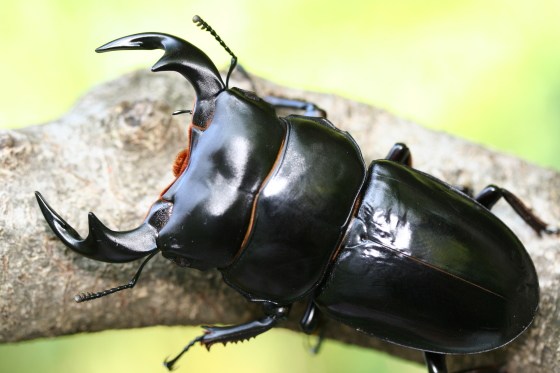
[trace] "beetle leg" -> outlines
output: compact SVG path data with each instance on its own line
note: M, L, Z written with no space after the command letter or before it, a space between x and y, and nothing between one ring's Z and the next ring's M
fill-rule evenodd
M445 355L443 354L436 353L424 351L423 353L428 373L448 373ZM505 371L500 369L495 366L489 366L487 367L478 368L459 372L457 373L506 373Z
M412 158L411 153L408 147L403 143L396 143L391 149L385 159L399 163L407 166L412 167Z
M251 90L254 92L257 92L257 89L254 81L247 71L242 65L238 63L236 66L237 71L248 81L251 86Z
M304 116L317 117L321 117L326 118L327 114L325 110L319 107L315 104L307 101L302 100L288 99L280 97L269 95L264 96L264 100L272 105L277 108L284 108L289 109L304 110ZM257 92L256 86L253 80L246 70L239 64L236 64L237 69L246 80L248 80L251 85L253 91Z
M209 350L212 345L216 343L223 343L224 345L229 342L235 342L248 340L273 328L278 323L287 319L291 306L278 306L268 302L264 302L263 306L266 316L265 318L244 324L223 327L213 326L208 326L202 327L205 329L204 334L196 338L187 345L180 354L170 361L165 361L164 364L170 371L175 363L187 350L197 342L203 344Z
M314 302L314 297L310 296L308 304L304 316L300 322L300 326L303 332L309 335L314 334L319 328L318 339L314 346L309 346L309 352L314 355L318 353L322 343L324 339L323 334L323 328L321 328L321 313L319 309Z
M524 205L520 199L507 190L494 185L489 185L480 192L474 199L490 210L499 199L503 197L521 218L540 236L544 233L549 234L560 234L560 229L554 229L534 215L530 209Z
M411 153L408 147L403 143L396 143L391 149L385 159L399 163L407 166L412 167L412 158ZM472 198L473 196L473 191L470 187L462 186L455 186L456 189L467 195Z
M448 372L445 360L445 355L443 354L436 353L424 351L423 353L427 369L428 369L428 373L446 373Z
M303 332L307 334L312 334L318 329L320 321L320 317L321 313L318 307L315 305L313 297L310 297L304 316L300 322L300 326Z
M472 198L474 198L473 189L469 187L465 186L454 186L455 188L456 189Z
M326 111L320 108L316 105L312 103L306 101L289 99L273 96L268 95L263 98L267 102L278 108L285 108L292 109L305 110L304 116L319 117L327 117Z

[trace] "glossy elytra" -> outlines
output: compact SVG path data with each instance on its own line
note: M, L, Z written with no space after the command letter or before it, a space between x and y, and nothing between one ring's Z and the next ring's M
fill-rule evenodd
M326 120L324 111L310 103L273 97L260 98L256 93L228 87L229 77L238 59L200 16L192 20L209 31L233 57L225 85L214 63L197 47L175 36L159 33L142 33L120 38L97 48L97 52L140 49L164 49L164 56L152 67L152 71L177 71L195 88L196 98L193 110L178 110L172 114L192 113L188 148L179 154L173 168L177 178L152 206L144 222L134 230L123 232L110 231L93 214L89 214L89 235L84 239L53 210L38 192L37 200L47 222L62 242L74 251L92 259L114 263L134 261L148 256L132 280L126 285L98 293L77 295L76 301L83 302L134 286L146 262L158 252L179 266L205 270L218 267L226 283L253 302L263 303L264 318L236 326L205 327L205 333L191 342L178 357L164 364L171 369L179 357L198 341L205 346L248 339L265 332L287 318L292 304L305 297L311 299L301 324L304 332L314 333L321 313L374 337L424 352L429 372L446 372L444 354L468 354L496 349L512 341L531 324L539 303L539 285L533 263L517 236L489 210L502 196L537 233L558 233L536 217L511 192L491 184L475 197L411 167L410 150L403 144L396 144L385 159L373 161L367 169L360 151L352 137ZM306 116L277 117L275 107L305 109Z

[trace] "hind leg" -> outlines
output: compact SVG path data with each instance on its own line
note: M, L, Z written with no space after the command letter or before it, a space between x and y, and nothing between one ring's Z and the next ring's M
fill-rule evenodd
M560 234L560 229L556 229L551 227L535 215L532 212L519 198L507 190L494 185L489 185L480 192L474 199L490 210L500 198L504 198L508 203L523 220L540 236L544 233L547 234ZM397 143L393 147L385 159L404 164L408 166L412 166L412 157L409 149L405 144ZM455 188L472 197L472 191L466 187L457 187Z
M507 190L494 185L489 185L480 192L475 198L475 199L485 207L490 210L502 196L508 203L523 220L540 236L544 233L547 234L560 234L560 229L555 229L551 227L536 216L532 212L529 208L525 206L521 200L513 194Z
M445 355L436 353L428 352L425 351L424 354L425 363L429 373L448 373L448 372L445 360ZM502 370L495 366L491 366L489 367L478 368L459 372L456 373L507 373L506 371Z
M244 324L228 326L207 326L203 327L205 330L203 334L193 340L173 359L169 361L165 361L164 364L170 371L173 370L175 364L180 358L186 352L195 344L199 342L209 350L211 346L217 343L223 343L223 344L248 340L271 329L279 323L287 319L291 306L278 306L269 302L264 302L263 307L266 317L261 319L250 322Z
M323 334L323 330L321 323L321 312L314 302L314 298L313 293L309 298L308 304L305 313L300 322L300 326L303 332L309 335L315 334L318 335L318 339L314 346L309 345L309 352L314 355L318 353L324 339Z
M412 158L410 150L405 144L401 143L396 143L391 149L385 159L393 161L407 166L412 167ZM462 186L455 186L456 189L466 194L471 197L473 197L471 188Z
M385 158L387 160L393 161L407 166L412 167L412 158L410 150L405 144L401 143L396 143L391 149L388 154Z

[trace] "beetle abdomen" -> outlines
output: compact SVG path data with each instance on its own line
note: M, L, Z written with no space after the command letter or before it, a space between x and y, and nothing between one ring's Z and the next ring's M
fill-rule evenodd
M538 305L538 281L531 259L515 235L497 218L477 202L431 176L390 161L374 161L369 171L369 181L357 215L352 222L332 270L316 301L323 312L336 319L375 337L408 347L442 353L473 353L497 348L509 342L526 329L533 319Z
M252 223L245 245L233 264L229 268L222 270L224 280L251 300L265 300L281 304L289 304L304 296L320 282L334 252L341 240L365 177L365 166L359 149L350 135L335 128L325 119L311 120L307 118L294 116L286 118L287 133L282 156L258 196Z

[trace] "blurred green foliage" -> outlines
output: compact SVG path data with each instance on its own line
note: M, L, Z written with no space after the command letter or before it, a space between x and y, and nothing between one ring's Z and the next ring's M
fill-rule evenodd
M0 372L29 373L34 372L51 373L113 373L133 372L138 373L168 372L162 364L165 357L173 358L191 340L201 334L201 329L193 327L153 327L123 331L107 331L99 333L57 338L51 341L41 340L8 345L0 347ZM313 372L330 373L350 372L355 373L389 372L410 373L425 373L425 369L419 365L403 361L378 352L330 341L325 343L319 355L313 356L306 351L306 336L283 329L275 329L247 342L235 344L213 346L210 353L197 344L177 363L177 373L185 372L278 373L292 372L297 373Z
M142 0L97 1L43 0L8 0L3 3L0 24L2 32L0 70L0 127L11 128L44 122L62 115L88 88L136 68L151 66L160 54L152 52L137 52L96 55L93 49L110 40L136 32L157 31L178 35L202 47L218 65L226 66L230 59L210 36L196 29L190 20L193 14L199 14L212 25L240 58L240 63L249 71L279 83L310 90L331 92L384 107L429 126L483 143L543 165L560 169L560 153L557 143L560 138L560 27L560 3L552 0L520 1L494 0L442 1L428 0L316 1L286 0L274 2L243 0L172 0L155 3ZM54 342L38 341L0 347L0 372L51 371L55 372L156 371L163 357L174 353L198 332L191 329L150 329L141 331L117 332L58 339ZM228 371L360 372L403 371L403 367L382 367L374 364L398 364L392 360L375 363L378 354L333 343L326 346L321 358L307 357L300 346L301 336L279 331L260 336L257 341L203 355L201 368L196 368L196 348L184 361L185 370Z
M411 0L375 1L304 1L288 0L279 2L206 0L148 2L139 0L73 2L68 0L7 0L3 4L0 26L4 37L0 40L1 59L0 127L12 127L39 123L61 116L78 96L94 85L135 68L151 66L157 58L152 51L96 55L92 49L114 38L142 31L161 31L184 37L208 52L218 65L227 66L228 57L208 35L197 30L190 21L193 14L198 13L211 24L240 58L240 62L250 71L280 83L307 89L332 92L384 107L431 127L444 130L516 154L536 163L560 169L560 151L556 145L560 135L560 27L560 2L551 0L521 1L494 0L442 1L428 0L421 2Z

